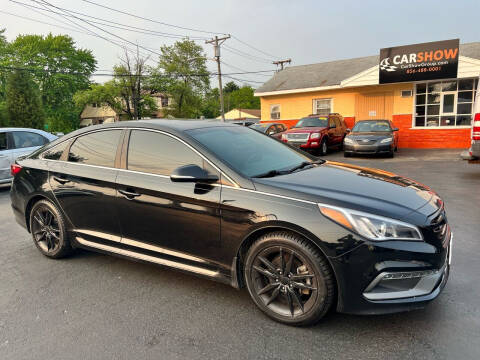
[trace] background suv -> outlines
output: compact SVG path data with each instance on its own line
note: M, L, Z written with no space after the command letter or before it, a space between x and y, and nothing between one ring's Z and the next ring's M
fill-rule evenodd
M327 116L323 115L313 115L300 119L296 125L282 135L282 141L289 143L289 144L314 153L316 154L325 155L331 147L337 146L338 147L342 146L344 138L346 134L347 128L341 115L336 113L332 113Z

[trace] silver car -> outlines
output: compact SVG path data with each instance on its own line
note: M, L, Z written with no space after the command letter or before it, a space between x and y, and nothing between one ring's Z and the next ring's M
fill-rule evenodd
M10 165L20 156L29 154L42 146L56 139L56 136L41 130L25 128L0 128L0 184L9 183L12 178L10 172Z

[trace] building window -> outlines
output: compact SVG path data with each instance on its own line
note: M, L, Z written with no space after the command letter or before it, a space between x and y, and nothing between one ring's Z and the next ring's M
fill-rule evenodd
M162 108L167 107L168 107L168 97L161 97L161 106Z
M270 117L273 121L274 120L280 119L280 105L271 105L270 110Z
M454 126L470 126L472 119L472 105L475 98L475 90L478 84L478 79L462 79L450 81L421 83L416 84L415 89L415 112L414 127L431 127Z
M313 113L319 115L329 115L332 111L332 99L328 98L329 99L314 99L313 102Z
M412 90L402 90L401 93L401 97L404 98L411 97L412 95Z

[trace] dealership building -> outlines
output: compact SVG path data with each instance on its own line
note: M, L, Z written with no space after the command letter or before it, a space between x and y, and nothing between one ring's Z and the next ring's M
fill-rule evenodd
M480 42L459 44L457 39L439 42L411 45L401 47L382 49L379 56L373 56L290 67L278 72L268 81L255 91L255 95L261 98L261 122L280 122L292 127L300 118L313 114L325 115L331 113L339 113L343 116L348 127L352 128L356 121L370 119L390 119L399 130L400 139L399 147L408 148L468 148L470 144L472 113L472 106L480 74Z

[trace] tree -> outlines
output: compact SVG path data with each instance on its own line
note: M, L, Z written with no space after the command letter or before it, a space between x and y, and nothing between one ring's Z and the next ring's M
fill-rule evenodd
M167 94L173 100L171 105L164 113L179 118L196 118L203 114L201 112L202 100L210 86L209 77L210 75L206 67L206 57L201 46L190 40L186 39L178 42L171 46L162 46L158 66L152 70L151 79L149 85L152 92L162 92Z
M6 52L0 62L11 67L31 69L31 76L38 85L49 131L60 131L67 132L77 128L80 110L74 105L73 96L77 91L87 89L90 84L90 77L96 67L96 61L90 50L76 48L75 44L72 38L66 35L54 35L50 34L46 36L38 35L20 35L12 42L7 45Z
M39 91L37 86L30 74L26 71L17 70L10 75L7 80L6 93L6 108L9 120L9 125L17 127L22 127L42 129L44 125L44 116Z
M231 81L225 85L223 89L224 89L224 94L228 94L233 92L234 91L239 90L240 88L235 82Z
M204 117L208 119L213 119L219 116L220 114L219 88L215 88L208 91L207 92L202 102L201 112Z
M138 53L133 59L125 50L125 56L121 59L122 63L114 67L114 79L102 85L94 84L87 90L77 92L74 96L74 100L77 106L82 109L88 104L96 103L109 106L119 114L125 114L130 119L140 119L144 117L150 117L155 114L157 110L157 106L149 91L144 88L144 78L147 70L145 64L148 58L141 58Z
M244 86L236 90L232 91L228 96L229 109L239 108L246 109L260 109L260 99L254 96L254 89L249 86Z

